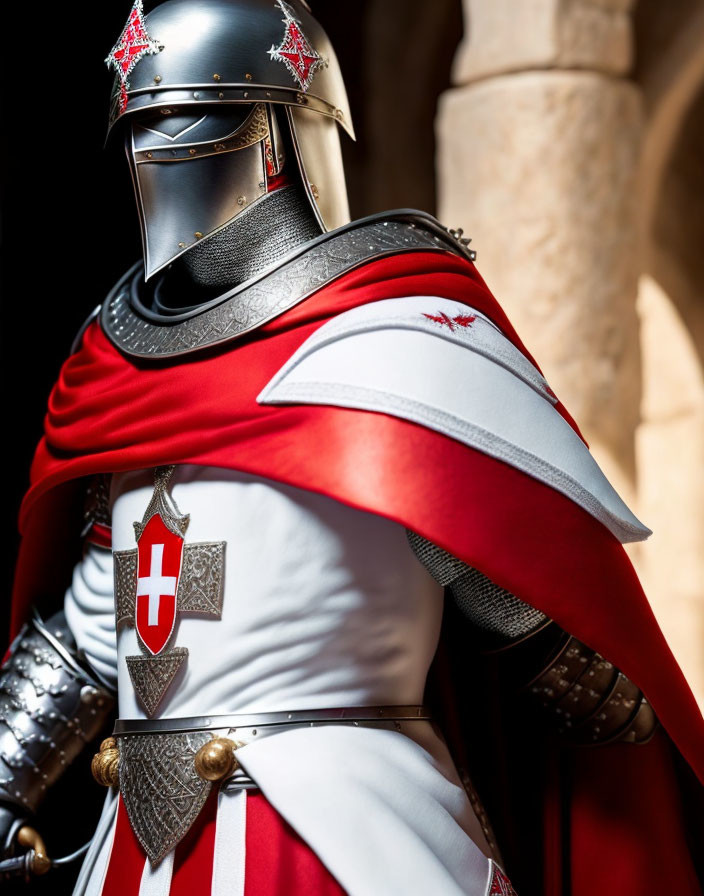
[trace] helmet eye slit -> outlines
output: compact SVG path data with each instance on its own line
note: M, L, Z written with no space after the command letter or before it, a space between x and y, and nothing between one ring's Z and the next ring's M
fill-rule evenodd
M255 104L248 103L234 105L225 110L218 108L209 110L196 116L177 111L174 115L167 118L153 114L143 116L133 121L136 149L158 148L154 138L165 141L163 145L188 145L228 139L234 136L249 123Z
M189 123L185 124L181 116L171 119L156 119L148 124L144 122L135 122L135 128L147 131L160 138L171 141L177 141L186 133L196 128L208 117L204 115L200 117L189 117ZM181 129L172 134L174 124L181 127ZM157 122L163 126L157 127Z

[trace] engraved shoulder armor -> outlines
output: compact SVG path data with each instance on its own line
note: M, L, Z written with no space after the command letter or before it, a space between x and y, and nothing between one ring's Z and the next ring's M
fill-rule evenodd
M81 751L99 732L114 706L114 696L105 685L83 667L78 658L75 644L64 615L61 611L45 624L37 616L25 625L13 643L8 657L0 669L0 802L10 803L23 812L35 812L45 793Z
M420 561L440 585L447 587L457 607L477 635L480 647L489 652L499 652L505 656L513 689L540 706L561 734L579 743L602 744L620 740L635 743L645 743L652 737L658 721L645 696L628 678L601 655L564 631L544 614L497 585L480 572L415 533L407 531L409 543Z

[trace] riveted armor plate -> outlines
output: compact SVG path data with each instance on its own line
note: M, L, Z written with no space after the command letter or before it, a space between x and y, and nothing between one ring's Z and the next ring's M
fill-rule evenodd
M114 705L114 698L101 683L80 666L75 658L75 646L62 612L51 619L51 629L37 617L24 627L13 644L8 658L0 671L0 800L8 801L34 813L48 789L102 727Z

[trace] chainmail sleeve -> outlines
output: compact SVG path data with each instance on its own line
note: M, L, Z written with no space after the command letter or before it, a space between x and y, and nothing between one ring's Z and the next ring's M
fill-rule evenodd
M448 588L459 610L468 621L487 641L499 646L508 645L537 631L550 622L544 613L531 607L506 590L497 585L475 568L469 566L417 534L407 531L408 540L417 557L439 584Z
M419 535L407 530L408 540L417 558L439 584L447 588L451 598L478 638L480 648L505 656L512 689L524 699L538 705L560 733L579 743L601 744L620 740L634 743L645 743L651 738L657 726L657 719L646 698L634 683L597 652L563 630L544 614L493 582L485 575Z

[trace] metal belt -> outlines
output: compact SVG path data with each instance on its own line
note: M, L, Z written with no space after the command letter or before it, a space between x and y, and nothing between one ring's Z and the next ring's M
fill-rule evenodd
M216 731L227 729L241 737L247 735L256 736L260 729L268 729L260 733L273 733L270 728L312 726L331 724L362 725L371 728L376 722L382 727L388 727L388 723L398 723L416 721L431 721L431 716L427 707L422 705L394 705L388 706L367 706L317 709L246 714L230 714L195 717L150 719L116 719L113 733L116 738L134 735L157 734L197 731Z
M239 746L284 730L330 725L340 725L391 729L401 732L406 724L430 721L428 709L421 705L399 705L395 706L369 706L243 714L234 714L151 720L117 720L113 732L119 748L119 786L132 827L154 866L184 837L204 805L212 785L212 779L201 778L196 770L196 755L216 736L235 741ZM223 780L218 786L227 790L256 788L256 784L243 769L237 768L234 774Z

